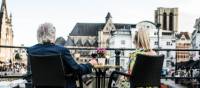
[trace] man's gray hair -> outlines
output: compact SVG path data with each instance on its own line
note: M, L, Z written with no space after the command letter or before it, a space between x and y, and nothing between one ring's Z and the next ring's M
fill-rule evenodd
M45 24L41 24L38 29L37 32L37 37L38 43L42 44L49 43L54 43L55 41L55 34L56 30L54 26L52 25L54 24L48 23L43 23Z

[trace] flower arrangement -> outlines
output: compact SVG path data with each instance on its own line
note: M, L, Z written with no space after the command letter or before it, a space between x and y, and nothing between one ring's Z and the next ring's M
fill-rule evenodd
M106 50L105 48L97 48L96 51L97 49L97 53L98 57L102 57L105 58Z

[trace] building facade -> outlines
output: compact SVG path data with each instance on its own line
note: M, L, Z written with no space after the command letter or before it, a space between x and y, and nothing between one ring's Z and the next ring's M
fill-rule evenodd
M162 32L168 31L177 32L178 30L178 8L169 8L159 7L159 9L158 7L156 11L155 9L155 23L160 23L161 25L161 27L160 28L164 31Z
M7 10L6 0L2 0L0 15L0 45L4 45L11 46L13 45L13 38L14 36L13 37L12 22L12 17L11 13L10 16ZM13 49L9 48L0 48L0 60L5 62L6 61L12 60L14 59L13 56Z
M176 47L176 49L191 49L191 41L190 36L188 32L179 32L181 33L177 34ZM191 54L190 53L189 51L177 51L176 54L177 63L182 62L189 61L190 59Z
M178 8L169 8L159 7L159 9L158 7L156 11L155 9L155 23L161 24L160 25L159 30L161 34L161 36L159 36L159 48L166 49L175 49L176 47L176 37L175 35L178 30ZM165 58L163 68L167 70L169 72L170 72L169 69L175 69L175 66L172 64L176 63L176 52L174 51L161 51L158 53L166 55L165 56Z
M112 22L112 17L109 11L105 18L105 23L77 23L70 34L69 35L66 43L66 47L71 48L95 48L99 47L104 48L132 48L131 29L133 29L135 28L135 24L131 24L115 23ZM91 58L91 53L95 53L96 51L97 50L92 50L88 51L84 50L76 50L71 52L74 54L74 57L81 62L88 61L88 58ZM121 62L124 62L127 65L126 61L128 61L128 54L124 54L127 52L122 51L122 57L126 57L127 60L121 59ZM107 51L107 53L109 56L109 58L111 58L115 56L114 52ZM112 52L113 54L111 54ZM120 63L122 64L124 63ZM119 42L121 43L118 43ZM112 61L111 62L112 64Z
M196 19L196 21L194 27L195 29L192 34L191 41L192 45L192 49L200 49L200 18ZM193 51L192 56L194 61L195 60L199 60L200 56L200 52L198 51Z
M133 36L135 32L132 31L136 30L135 27L135 25L131 24L125 24L127 25L123 25L125 26L119 29L115 29L117 30L111 33L111 37L109 43L109 48L116 48L129 49L135 47L133 43L133 39L132 34ZM129 61L129 54L134 51L130 50L121 50L120 57L120 64L126 72L127 70L127 69ZM116 60L115 59L115 51L110 51L110 55L109 64L113 64L114 65Z

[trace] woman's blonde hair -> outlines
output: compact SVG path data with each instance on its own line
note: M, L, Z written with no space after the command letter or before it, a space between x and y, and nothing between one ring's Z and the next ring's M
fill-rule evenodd
M45 24L41 24L38 29L37 32L37 37L38 43L42 44L49 43L54 43L55 41L55 34L56 30L54 26L52 25L54 24L48 23L43 23Z
M146 50L150 50L151 48L150 47L150 43L149 32L148 34L147 30L143 29L138 29L140 30L136 31L135 38L134 37L134 42L136 46L136 48L142 48Z

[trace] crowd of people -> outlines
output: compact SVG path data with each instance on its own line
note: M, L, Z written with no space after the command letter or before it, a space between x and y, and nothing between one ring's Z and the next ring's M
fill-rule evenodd
M23 63L19 63L15 62L17 63L0 63L0 75L4 75L2 76L7 75L11 75L20 74L23 75L21 74L26 74L27 69L26 71L27 66Z

